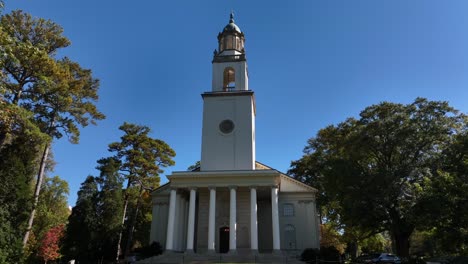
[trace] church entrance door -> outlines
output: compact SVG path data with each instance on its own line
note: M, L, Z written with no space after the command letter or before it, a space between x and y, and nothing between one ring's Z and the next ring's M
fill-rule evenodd
M227 253L229 250L229 235L230 231L229 227L224 226L226 227L221 227L219 230L220 251L220 253Z
M286 247L289 249L296 249L296 236L295 227L291 225L286 225L285 228L285 239Z

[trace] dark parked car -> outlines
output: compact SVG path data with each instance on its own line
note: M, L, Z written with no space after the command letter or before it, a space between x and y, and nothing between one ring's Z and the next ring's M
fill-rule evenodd
M379 263L381 264L386 263L397 264L401 264L401 260L396 255L389 253L376 253L374 254L362 255L355 259L352 263L369 264Z
M373 254L373 259L372 257L371 263L386 263L397 264L401 264L401 262L400 258L393 254L389 253L381 253L377 254Z

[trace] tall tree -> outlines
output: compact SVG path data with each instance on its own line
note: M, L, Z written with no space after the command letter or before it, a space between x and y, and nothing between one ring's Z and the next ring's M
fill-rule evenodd
M431 101L418 97L412 104L405 105L386 102L368 107L361 112L359 119L350 118L336 126L330 126L319 131L317 137L310 139L304 151L304 155L300 160L293 162L291 172L299 179L305 181L318 181L321 186L328 201L338 204L336 214L344 225L356 226L377 231L388 230L395 242L397 253L406 258L409 254L409 238L419 221L425 220L414 212L427 188L427 180L437 178L435 173L441 164L441 155L453 142L454 136L466 129L466 117L445 102Z
M122 193L123 183L123 177L119 174L120 162L113 158L99 159L97 169L100 170L100 174L97 180L99 187L99 191L97 199L97 214L99 218L98 233L97 243L100 250L99 254L100 258L109 261L115 260L115 249L117 246L121 222L120 216L122 215L123 205L123 197Z
M35 172L37 168L34 161L37 159L37 147L41 145L41 142L27 134L23 133L13 139L6 147L0 149L0 227L0 263L20 263L22 256L22 239L28 218L28 212L31 207L30 197L32 196L31 183Z
M120 162L113 158L99 159L97 169L101 172L98 177L89 176L82 185L81 189L78 193L78 200L77 205L73 208L73 212L69 219L63 251L68 259L76 259L80 261L101 263L106 262L112 262L115 257L115 250L121 225L121 218L123 202L122 189L123 177L119 174Z
M436 243L435 249L438 254L457 254L462 255L468 253L468 151L468 133L456 135L454 144L444 152L443 158L444 162L441 168L435 171L436 177L427 180L426 185L428 186L427 191L422 195L422 201L415 210L416 213L422 215L437 215L437 217L428 217L418 229L427 229L431 231L429 239Z
M93 263L98 258L96 253L97 247L93 244L96 240L97 235L97 227L99 223L99 216L97 215L96 202L98 194L98 186L95 177L89 175L81 185L76 204L73 208L66 229L63 245L63 252L67 259L74 259L80 262L87 263Z
M117 252L117 261L121 252L121 248L120 243L122 239L122 233L127 213L127 208L129 201L129 189L133 187L138 188L138 196L134 214L129 229L129 234L127 240L127 249L131 246L135 220L141 202L141 198L146 189L156 188L159 184L159 174L163 172L163 168L174 164L173 158L176 152L170 148L168 144L161 140L152 138L149 134L151 131L149 127L137 125L126 122L118 128L124 132L120 142L114 142L109 145L109 151L115 153L115 158L121 161L120 171L125 177L127 181L127 185L124 199L123 212L121 222L122 230L119 236L119 240Z
M38 212L33 230L36 237L40 240L47 231L51 228L57 226L66 224L68 218L70 214L67 201L69 192L68 183L64 180L57 176L46 179L42 187L38 208Z
M91 71L83 68L77 63L65 57L60 59L55 58L57 51L61 48L67 47L71 42L62 35L63 30L60 26L49 20L33 18L32 16L21 11L14 11L1 17L0 24L5 33L14 45L10 45L11 50L4 60L2 71L6 78L1 79L3 89L1 99L9 104L21 107L32 113L34 122L39 128L41 132L47 135L52 139L61 137L65 133L73 144L79 141L79 126L85 127L90 123L94 124L96 120L104 119L104 115L98 111L94 104L98 97L97 92L99 85L98 81L92 77ZM23 239L23 246L27 243L34 219L44 176L45 168L49 153L51 141L44 144L41 155L33 199L33 205L28 222L28 226ZM7 126L0 138L0 146L5 144L5 140L11 132L12 128Z

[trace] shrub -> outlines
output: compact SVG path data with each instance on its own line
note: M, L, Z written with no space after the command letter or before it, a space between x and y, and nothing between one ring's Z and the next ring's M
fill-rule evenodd
M322 261L340 261L340 252L334 247L322 247L321 249L309 248L306 249L302 252L301 257L302 261L310 262L314 264L317 258Z
M331 246L332 247L322 247L320 250L320 259L326 261L340 261L340 253L336 248Z
M137 250L140 254L142 258L148 258L150 257L159 255L163 253L162 247L160 243L155 241L151 243L151 245L143 247Z
M304 250L301 255L301 260L304 261L308 262L315 261L318 256L319 258L320 253L319 249L313 248L308 248Z

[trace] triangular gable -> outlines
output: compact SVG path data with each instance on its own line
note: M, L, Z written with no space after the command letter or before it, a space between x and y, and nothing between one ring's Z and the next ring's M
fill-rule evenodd
M169 195L169 190L170 182L168 182L163 185L159 187L153 191L151 193L152 196L163 195Z
M284 174L281 174L280 179L280 191L283 192L317 192L317 189L314 188L294 179Z
M290 176L286 174L279 172L281 173L280 184L281 185L280 190L282 192L317 192L317 189L316 189L301 182L296 180ZM275 170L275 169L257 161L256 160L255 166L256 164L256 170Z
M264 164L257 161L255 163L255 169L258 170L274 170L274 169Z

